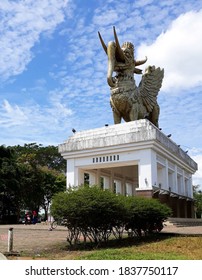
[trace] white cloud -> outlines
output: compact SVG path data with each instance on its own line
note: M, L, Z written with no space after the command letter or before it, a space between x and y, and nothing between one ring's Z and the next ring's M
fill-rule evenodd
M69 91L65 89L61 90L57 90L57 89L55 90L50 92L50 98L51 106L49 110L49 114L50 112L54 117L58 119L58 122L60 122L60 119L67 117L67 118L72 115L73 115L73 110L69 108L66 99L65 101L65 97L68 92Z
M4 100L2 108L2 110L0 110L0 124L5 126L8 127L15 125L15 126L20 125L27 121L27 117L24 113L22 109L18 108L20 107L16 105L12 107L8 101L6 100ZM4 115L3 113L4 110ZM3 117L6 116L5 118Z
M44 0L42 1L38 0L22 1L22 0L15 2L13 1L1 0L0 5L0 75L3 80L7 79L12 76L19 74L25 70L27 65L33 57L32 48L39 40L41 34L45 32L53 32L58 24L64 20L64 8L67 7L68 0Z
M161 92L169 93L169 95L159 95L161 110L160 119L164 129L169 133L171 132L174 138L178 144L191 146L194 145L201 146L200 136L202 131L201 118L201 98L200 98L202 83L201 67L202 61L202 19L202 10L198 11L191 11L181 15L175 20L171 24L168 29L157 38L152 45L142 44L137 51L137 58L142 59L146 54L148 57L147 65L154 65L159 66L165 69L165 75ZM202 186L202 150L188 148L189 154L198 165L198 169L193 176L193 184Z
M18 137L26 142L34 141L41 143L45 141L47 143L56 142L58 137L60 138L59 131L62 134L66 134L65 132L71 124L70 118L73 114L72 110L68 108L66 104L62 102L60 94L58 96L54 96L50 103L45 106L40 106L39 104L35 103L24 104L23 106L14 105L5 100L3 104L0 108L0 125L4 127L3 132L0 136L0 143L6 143L13 144L13 135L21 135ZM14 143L19 144L15 142L20 139L15 139Z
M160 35L152 45L142 44L138 50L138 58L147 55L148 57L148 64L163 67L165 70L165 77L163 83L162 90L172 92L171 90L179 90L197 86L202 84L201 66L202 64L202 19L202 10L198 11L192 11L182 15L172 22L168 30Z
M202 149L192 148L194 149L190 150L190 154L192 155L192 159L198 164L198 169L194 175L193 178L193 185L200 185L201 190L202 188Z
M7 89L3 94L3 98L7 99L7 111L5 106L0 109L0 120L5 122L2 126L7 134L8 142L12 140L14 145L17 140L16 134L23 142L34 141L45 143L50 139L55 143L60 142L62 137L67 138L72 126L79 130L98 127L104 124L113 122L109 99L110 92L106 80L107 58L100 44L97 34L98 29L106 42L113 39L113 33L112 26L115 25L120 39L120 44L126 40L138 44L143 41L150 42L164 29L166 30L169 23L181 13L190 9L185 8L188 4L193 7L197 6L201 7L200 0L188 1L169 0L157 2L151 0L140 1L116 0L97 1L80 5L79 1L61 0L22 0L10 1L0 0L0 77L7 78L22 73L35 54L33 48L40 40L41 35L54 34L53 40L49 46L53 56L58 57L56 62L46 57L47 61L55 63L47 69L52 79L45 82L44 71L38 74L35 89L31 80L35 78L31 71L36 70L30 65L28 74L31 84L25 83L20 92L18 88L17 77L12 92L21 96L12 100ZM164 103L161 114L165 125L172 122L172 127L168 129L173 133L173 123L179 118L175 109L171 108ZM176 52L171 49L165 59L161 59L165 68L164 60L168 66L176 61ZM140 59L148 55L149 64L154 57L159 57L159 49L150 56L147 51L136 57ZM58 33L52 33L63 20L66 15L72 17L64 23ZM176 19L170 27L170 32L178 27ZM194 61L194 67L189 71L188 75L194 74L196 65ZM191 56L185 52L182 59L188 63L186 58ZM166 39L167 32L158 37ZM174 68L176 75L182 69ZM190 119L186 122L183 114L183 123L189 123ZM37 51L44 46L39 44ZM18 118L18 123L15 119L15 113ZM23 75L18 79L22 82ZM171 54L173 61L169 61ZM172 121L168 121L173 114ZM180 111L182 106L178 105ZM59 47L51 50L55 46ZM3 131L1 130L1 140ZM192 28L188 25L187 29ZM54 44L57 39L57 45Z
M100 14L95 15L93 21L93 23L95 23L100 26L105 26L110 24L113 25L116 21L117 23L117 21L119 17L115 10L113 9L109 9L111 10L107 10L106 9L105 14L100 15Z

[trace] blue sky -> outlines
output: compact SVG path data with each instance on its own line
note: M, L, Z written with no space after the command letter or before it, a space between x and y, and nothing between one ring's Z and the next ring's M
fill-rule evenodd
M148 61L142 67L143 71L147 65L155 65L164 68L165 74L163 85L158 97L158 102L161 109L159 124L165 134L172 134L172 140L181 146L198 164L199 168L194 177L194 183L202 185L202 46L202 0L196 0L133 0L68 0L0 0L0 133L0 144L13 145L34 142L45 145L57 145L65 141L72 133L73 126L76 130L83 130L101 127L106 123L113 124L112 112L109 103L110 91L106 82L107 58L100 44L97 33L99 30L106 43L113 39L112 27L116 26L120 43L131 41L135 46L136 59L142 59L147 55Z

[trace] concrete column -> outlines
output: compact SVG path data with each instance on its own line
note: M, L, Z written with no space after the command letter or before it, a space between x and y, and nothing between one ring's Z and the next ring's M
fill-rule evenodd
M79 174L74 177L76 177L75 181L79 183L76 183L77 186L79 186L84 184L84 171L83 170L79 168L75 168L75 174Z
M168 173L168 161L166 158L165 172L165 189L168 190L169 190L169 186Z
M126 183L126 195L128 196L132 196L133 192L132 194L132 184L128 183Z
M89 183L91 186L96 184L96 174L92 173L94 172L89 172L89 178L90 176L89 181Z
M75 164L74 159L68 159L67 162L67 170L66 185L68 189L71 186L76 186L75 177Z
M152 180L151 182L152 186L156 186L158 180L157 177L157 164L156 155L156 151L155 153L152 149L151 152L151 166Z
M179 209L180 207L179 212L179 216L180 218L184 218L184 199L179 199Z
M122 194L125 195L126 193L126 183L125 178L124 178L121 183L122 184L121 188L122 186Z
M182 184L181 189L182 195L185 195L185 178L184 169L182 172Z
M170 205L173 213L172 214L173 217L177 217L178 216L178 212L177 208L178 198L176 197L170 197Z
M100 169L97 169L96 176L95 184L100 187Z
M114 171L111 170L110 182L110 186L109 186L111 191L113 192L114 190Z
M192 188L193 184L192 180L192 176L189 177L188 186L188 193L189 197L193 198L193 189Z
M104 176L104 189L109 189L110 187L110 178L106 176Z
M189 185L189 179L187 178L185 178L185 195L187 198L189 191L188 193Z
M178 193L178 189L177 178L177 167L175 164L174 178L174 192Z
M151 150L144 150L142 151L141 152L141 157L138 165L139 185L139 189L152 189L152 186L154 186L157 180L157 175L156 160L153 153L151 153Z
M185 211L184 217L187 218L188 216L188 205L187 200L184 200L184 213Z
M180 199L178 197L177 202L177 217L180 217Z
M122 194L121 183L121 181L117 180L116 181L116 193L118 194Z

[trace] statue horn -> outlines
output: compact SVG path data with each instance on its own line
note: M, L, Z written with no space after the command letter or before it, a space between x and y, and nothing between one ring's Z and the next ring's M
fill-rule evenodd
M107 54L107 47L103 40L99 31L98 32L99 38L103 48L106 54Z
M118 38L116 33L115 26L113 28L115 41L116 45L116 57L117 61L124 62L125 62L125 59L123 51L120 46Z
M143 64L147 61L147 57L146 56L144 60L135 61L135 66L138 66Z

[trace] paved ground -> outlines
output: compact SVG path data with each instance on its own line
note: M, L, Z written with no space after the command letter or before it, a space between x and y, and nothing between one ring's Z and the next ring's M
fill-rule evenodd
M59 226L55 229L49 232L49 225L44 224L28 225L19 225L0 225L0 252L4 253L8 251L8 232L9 228L13 227L13 251L24 252L31 252L35 254L39 253L43 250L49 249L57 243L66 242L66 236L67 228Z
M13 227L13 238L14 236L13 245L13 250L22 253L30 253L36 256L45 250L48 250L58 243L62 243L66 244L66 228L60 226L53 230L54 231L49 231L49 225L45 224L37 224L35 225L0 225L0 252L4 253L8 251L8 232L9 228ZM202 235L202 226L184 227L176 227L171 223L167 222L162 232L166 233L170 233L188 235Z
M172 224L168 222L167 222L164 227L162 231L162 232L167 233L171 233L183 235L201 235L202 238L202 226L181 226L179 227Z

